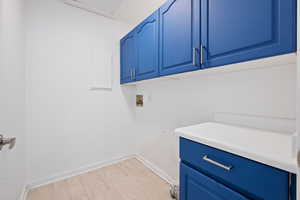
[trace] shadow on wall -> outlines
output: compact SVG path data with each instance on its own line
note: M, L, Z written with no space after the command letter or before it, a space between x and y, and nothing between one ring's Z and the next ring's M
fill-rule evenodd
M296 130L296 120L291 118L283 118L264 116L249 115L245 114L225 113L214 113L214 121L222 123L237 125L254 128L267 130L272 131L276 131L284 133L293 134Z

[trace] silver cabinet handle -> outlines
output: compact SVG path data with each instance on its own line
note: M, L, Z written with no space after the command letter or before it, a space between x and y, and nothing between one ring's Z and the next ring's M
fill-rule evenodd
M209 158L208 157L206 154L203 158L203 160L204 160L210 163L226 170L229 171L232 169L232 166L227 166L220 163Z
M130 68L130 80L133 80L133 77L132 68Z
M197 47L196 49L194 46L193 51L193 65L196 66L197 65L196 60Z
M133 72L133 77L135 80L136 76L136 69L134 67Z
M200 64L203 65L204 63L204 57L203 52L204 54L203 48L204 48L202 44L200 47Z

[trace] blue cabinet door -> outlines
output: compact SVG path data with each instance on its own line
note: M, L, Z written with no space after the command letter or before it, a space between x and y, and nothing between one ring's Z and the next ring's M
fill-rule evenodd
M189 167L182 163L181 162L180 171L180 200L201 200L199 199L208 200L247 200L249 199L219 183L199 172Z
M137 58L136 73L135 71L136 76L136 80L141 80L153 78L159 76L159 63L158 59L159 55L158 47L159 37L159 12L157 11L145 20L138 26L136 30L136 37L135 35L136 40Z
M166 75L184 72L189 71L196 70L200 68L200 56L199 52L200 42L200 0L168 0L160 9L160 75Z
M218 66L272 56L289 53L296 51L296 0L206 0L201 0L201 30L204 61L204 68Z
M130 82L134 81L133 74L134 66L136 65L135 46L134 36L134 32L131 32L121 40L120 45L120 57L121 67L120 71L121 79L121 84Z

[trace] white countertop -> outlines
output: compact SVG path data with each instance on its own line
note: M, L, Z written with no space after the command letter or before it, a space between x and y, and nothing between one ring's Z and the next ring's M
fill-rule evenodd
M295 136L291 134L279 133L248 128L216 123L205 123L176 129L175 132L181 137L200 143L222 150L271 166L294 173L297 173L297 160L293 153L293 149L295 148Z

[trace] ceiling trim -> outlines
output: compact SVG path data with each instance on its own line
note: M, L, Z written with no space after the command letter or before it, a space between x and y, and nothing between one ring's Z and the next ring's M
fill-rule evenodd
M90 8L84 4L79 0L59 0L61 1L66 5L76 8L92 13L100 16L115 20L115 17L113 15L109 15L105 13L101 12L98 11L98 10L91 8Z

